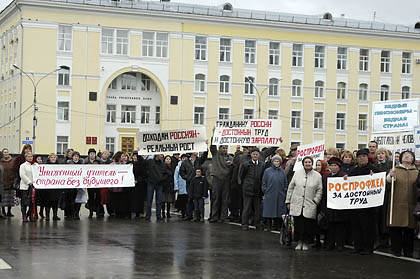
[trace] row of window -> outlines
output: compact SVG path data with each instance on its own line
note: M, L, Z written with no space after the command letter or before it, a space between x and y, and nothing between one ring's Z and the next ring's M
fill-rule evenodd
M109 28L103 28L101 38L101 54L128 55L129 41L129 31ZM159 57L163 58L168 57L168 33L162 32L148 32L146 31L142 33L142 56L149 57ZM60 24L58 34L58 50L63 51L71 51L72 31L71 26L61 26ZM207 37L203 36L195 36L195 43L194 56L195 60L207 61L208 57L208 48ZM220 38L219 45L219 62L232 62L232 39L228 38ZM255 64L256 60L257 44L256 40L245 40L244 49L244 63L251 64ZM295 67L302 67L304 59L304 44L293 44L292 57L291 65ZM314 63L314 67L323 69L326 68L326 47L321 45L315 45ZM336 68L340 70L348 70L348 47L337 47ZM280 42L269 42L269 48L268 61L270 65L280 65ZM359 49L359 71L370 71L370 49ZM380 68L381 72L388 73L391 71L391 51L382 50L381 55ZM411 74L411 68L412 56L410 52L402 52L402 73L407 74Z
M64 155L69 146L69 137L67 136L57 136L56 139L56 154L60 155ZM115 138L113 137L106 137L105 140L105 149L113 153L115 153Z
M0 124L5 124L11 122L16 119L16 114L17 110L16 106L16 102L15 100L12 104L11 102L8 104L0 105Z
M195 81L194 92L199 93L205 93L205 74L195 74ZM303 97L302 80L294 79L292 80L291 97ZM230 77L226 75L221 75L219 83L219 93L230 94ZM254 86L255 82L255 77L246 77L244 81L244 95L255 95L255 90ZM268 92L268 96L279 96L279 79L275 78L269 79ZM314 98L325 98L325 86L324 81L319 80L315 82L314 89ZM347 84L343 82L337 82L337 99L346 99ZM359 85L359 100L367 100L368 96L368 85L364 83ZM389 85L381 85L381 101L389 100ZM406 99L410 98L410 87L404 85L401 92L401 98Z
M129 123L131 124L138 123L138 120L140 120L140 124L160 124L160 117L161 113L160 106L154 106L154 119L151 118L152 112L150 106L140 106L140 119L136 119L136 113L137 107L134 105L121 105L120 110L120 123ZM106 111L106 123L117 123L117 105L113 104L107 104Z

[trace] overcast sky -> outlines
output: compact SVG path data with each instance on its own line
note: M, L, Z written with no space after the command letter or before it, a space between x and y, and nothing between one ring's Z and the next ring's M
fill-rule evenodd
M293 13L311 15L321 14L327 11L332 13L336 18L343 14L348 18L373 21L374 12L376 12L376 21L390 23L395 23L413 26L416 22L420 21L420 0L315 0L224 0L172 0L172 2L193 3L199 3L203 5L208 5L215 6L220 5L226 2L230 2L234 7L246 9L273 11L288 13ZM0 10L7 6L13 0L0 0Z

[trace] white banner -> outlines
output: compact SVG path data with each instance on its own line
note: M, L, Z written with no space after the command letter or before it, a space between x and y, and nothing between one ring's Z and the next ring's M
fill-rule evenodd
M197 128L178 130L172 130L156 132L149 132L137 133L137 138L139 146L138 155L165 154L199 152L203 152L207 151L206 136L206 131L205 127L197 127Z
M135 187L135 182L133 172L133 164L128 164L115 165L111 164L107 165L99 164L88 164L84 165L76 164L72 165L68 164L64 165L60 164L32 164L33 184L36 189L55 189L78 188L102 188L125 187Z
M414 126L414 132L413 139L414 137L415 154L415 158L416 160L420 160L420 126L416 126L415 128Z
M293 171L296 171L300 169L303 169L302 161L304 157L309 156L313 158L313 167L315 170L317 160L324 160L325 143L314 143L312 144L298 146L297 153L296 163L295 163Z
M400 131L412 131L414 127L418 125L419 111L418 113L419 105L419 99L405 99L403 100L398 100L377 102L373 102L372 113L372 133L394 133Z
M216 122L212 145L233 145L256 146L280 146L281 130L281 120L275 120L254 119L250 120L219 120Z
M379 147L383 147L387 149L393 153L394 147L395 144L395 151L400 153L406 150L410 150L410 151L414 152L415 147L414 143L414 139L413 132L407 132L403 133L397 133L381 135L373 135L371 139L377 142Z
M371 175L357 176L348 177L347 179L335 177L331 177L327 179L327 208L343 210L346 209L358 209L382 206L384 201L386 181L386 172L382 172Z

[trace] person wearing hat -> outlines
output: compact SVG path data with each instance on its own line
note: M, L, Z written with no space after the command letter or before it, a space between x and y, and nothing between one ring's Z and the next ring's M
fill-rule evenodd
M354 209L350 210L350 217L352 230L352 234L354 242L354 249L351 253L355 254L368 255L372 254L374 249L375 229L375 208L366 208L364 209ZM357 166L351 170L348 176L357 176L373 174L374 170L373 165L369 161L368 154L369 156L369 150L365 148L357 151L356 155L357 157Z
M288 185L286 176L282 167L282 158L278 155L276 155L271 158L272 166L264 171L262 181L263 205L263 218L268 219L267 226L268 231L272 225L277 225L281 226L282 215L287 213L285 202L287 190Z
M88 190L87 188L88 194L87 208L89 209L89 215L88 217L89 219L93 217L93 213L96 212L96 217L99 218L103 218L104 216L104 209L102 205L101 204L101 200L100 189L89 188ZM84 164L100 164L100 160L99 159L96 155L96 150L92 148L91 147L88 151L88 157L84 160Z
M331 157L328 162L330 168L330 172L323 175L323 196L321 204L321 214L326 217L327 223L327 229L326 242L325 249L331 251L335 249L339 252L344 250L345 231L346 211L342 210L336 210L327 208L327 186L328 178L333 177L344 177L345 173L341 171L342 162L340 158L335 157Z
M298 144L295 144L291 145L287 163L286 164L285 169L285 173L289 184L292 179L294 175L294 171L293 171L295 163L296 163L297 153Z

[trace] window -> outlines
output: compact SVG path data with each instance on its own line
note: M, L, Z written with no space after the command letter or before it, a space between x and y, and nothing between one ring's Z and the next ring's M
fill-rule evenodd
M405 74L410 74L411 72L411 53L407 52L403 52L402 55L402 73Z
M136 123L136 107L134 106L122 105L121 108L121 123Z
M269 110L268 113L268 119L279 119L278 112L278 110Z
M205 75L203 74L196 74L195 77L195 87L194 91L204 93L205 91Z
M194 124L197 125L204 125L204 118L205 114L204 113L204 107L194 107Z
M315 46L315 68L325 68L325 47L323 46Z
M361 101L365 101L367 100L368 86L368 85L363 83L359 85L359 100Z
M406 86L403 86L402 89L402 99L409 99L410 97L410 87Z
M391 60L390 55L390 51L382 51L381 54L381 72L385 73L389 73L390 71L390 64Z
M269 64L272 65L279 65L280 63L280 43L274 42L270 42L269 47Z
M314 129L323 129L324 115L324 113L322 112L314 112Z
M156 33L156 57L160 57L164 58L168 56L168 33Z
M155 33L153 32L143 32L142 41L142 55L152 57L154 54L154 45Z
M151 89L151 80L147 75L143 74L141 74L141 90L144 91L150 91Z
M102 50L101 50L103 54L113 54L113 50L114 34L114 29L108 29L104 28L102 29L102 33L101 42Z
M343 151L345 148L345 143L336 143L336 150L337 148L339 152Z
M229 108L219 108L219 112L218 117L219 120L228 120L229 118Z
M72 27L70 26L64 26L60 25L58 29L58 50L61 51L71 51L72 43Z
M255 63L256 47L256 41L250 40L245 40L245 63L251 64Z
M389 100L389 86L386 85L382 85L381 88L381 101L385 101Z
M229 93L229 85L230 77L225 75L224 75L220 76L219 92L222 93Z
M116 54L119 55L127 55L128 53L128 40L129 32L126 30L116 30Z
M57 155L61 155L65 154L65 153L68 148L68 136L57 136L57 149L56 151Z
M110 84L108 88L111 89L117 89L117 79L114 79Z
M58 85L65 86L69 86L70 74L70 68L66 66L61 66L61 68L58 72Z
M245 77L245 94L248 95L253 95L254 93L254 83L255 79L252 77Z
M301 90L302 82L303 81L299 80L296 79L292 81L292 97L299 97L303 96L301 94L302 88Z
M134 73L134 75L130 74L123 74L121 81L121 89L124 90L136 90L136 77Z
M291 128L298 129L302 128L301 127L301 112L299 111L292 111L291 114Z
M115 153L115 138L113 137L106 137L105 145L105 149L109 151L111 153Z
M303 45L301 44L293 44L292 61L292 66L296 66L300 67L303 66Z
M359 70L362 71L369 71L369 50L367 49L360 49L359 60Z
M244 109L244 117L245 121L247 119L253 119L254 117L254 109Z
M160 108L161 110L160 106L156 106L155 119L155 124L160 124L160 118L161 112Z
M207 38L202 36L196 36L195 39L195 59L198 60L206 60L207 41Z
M220 62L231 62L231 39L225 38L221 38L220 41Z
M116 105L107 104L106 111L106 122L109 123L115 123L116 121Z
M337 56L337 69L346 70L347 68L347 48L342 47L338 47Z
M360 131L367 131L367 114L359 114L358 129Z
M322 81L316 81L315 84L315 98L324 98L324 82Z
M68 121L69 119L69 102L58 102L57 105L57 120L62 121Z
M279 94L279 80L276 78L271 78L269 81L269 96L278 96Z
M337 113L336 116L337 116L336 121L336 129L339 130L345 130L345 113Z
M141 106L141 124L149 124L150 122L150 107L148 106Z
M337 85L337 99L342 100L346 99L346 83L342 82L339 82Z

